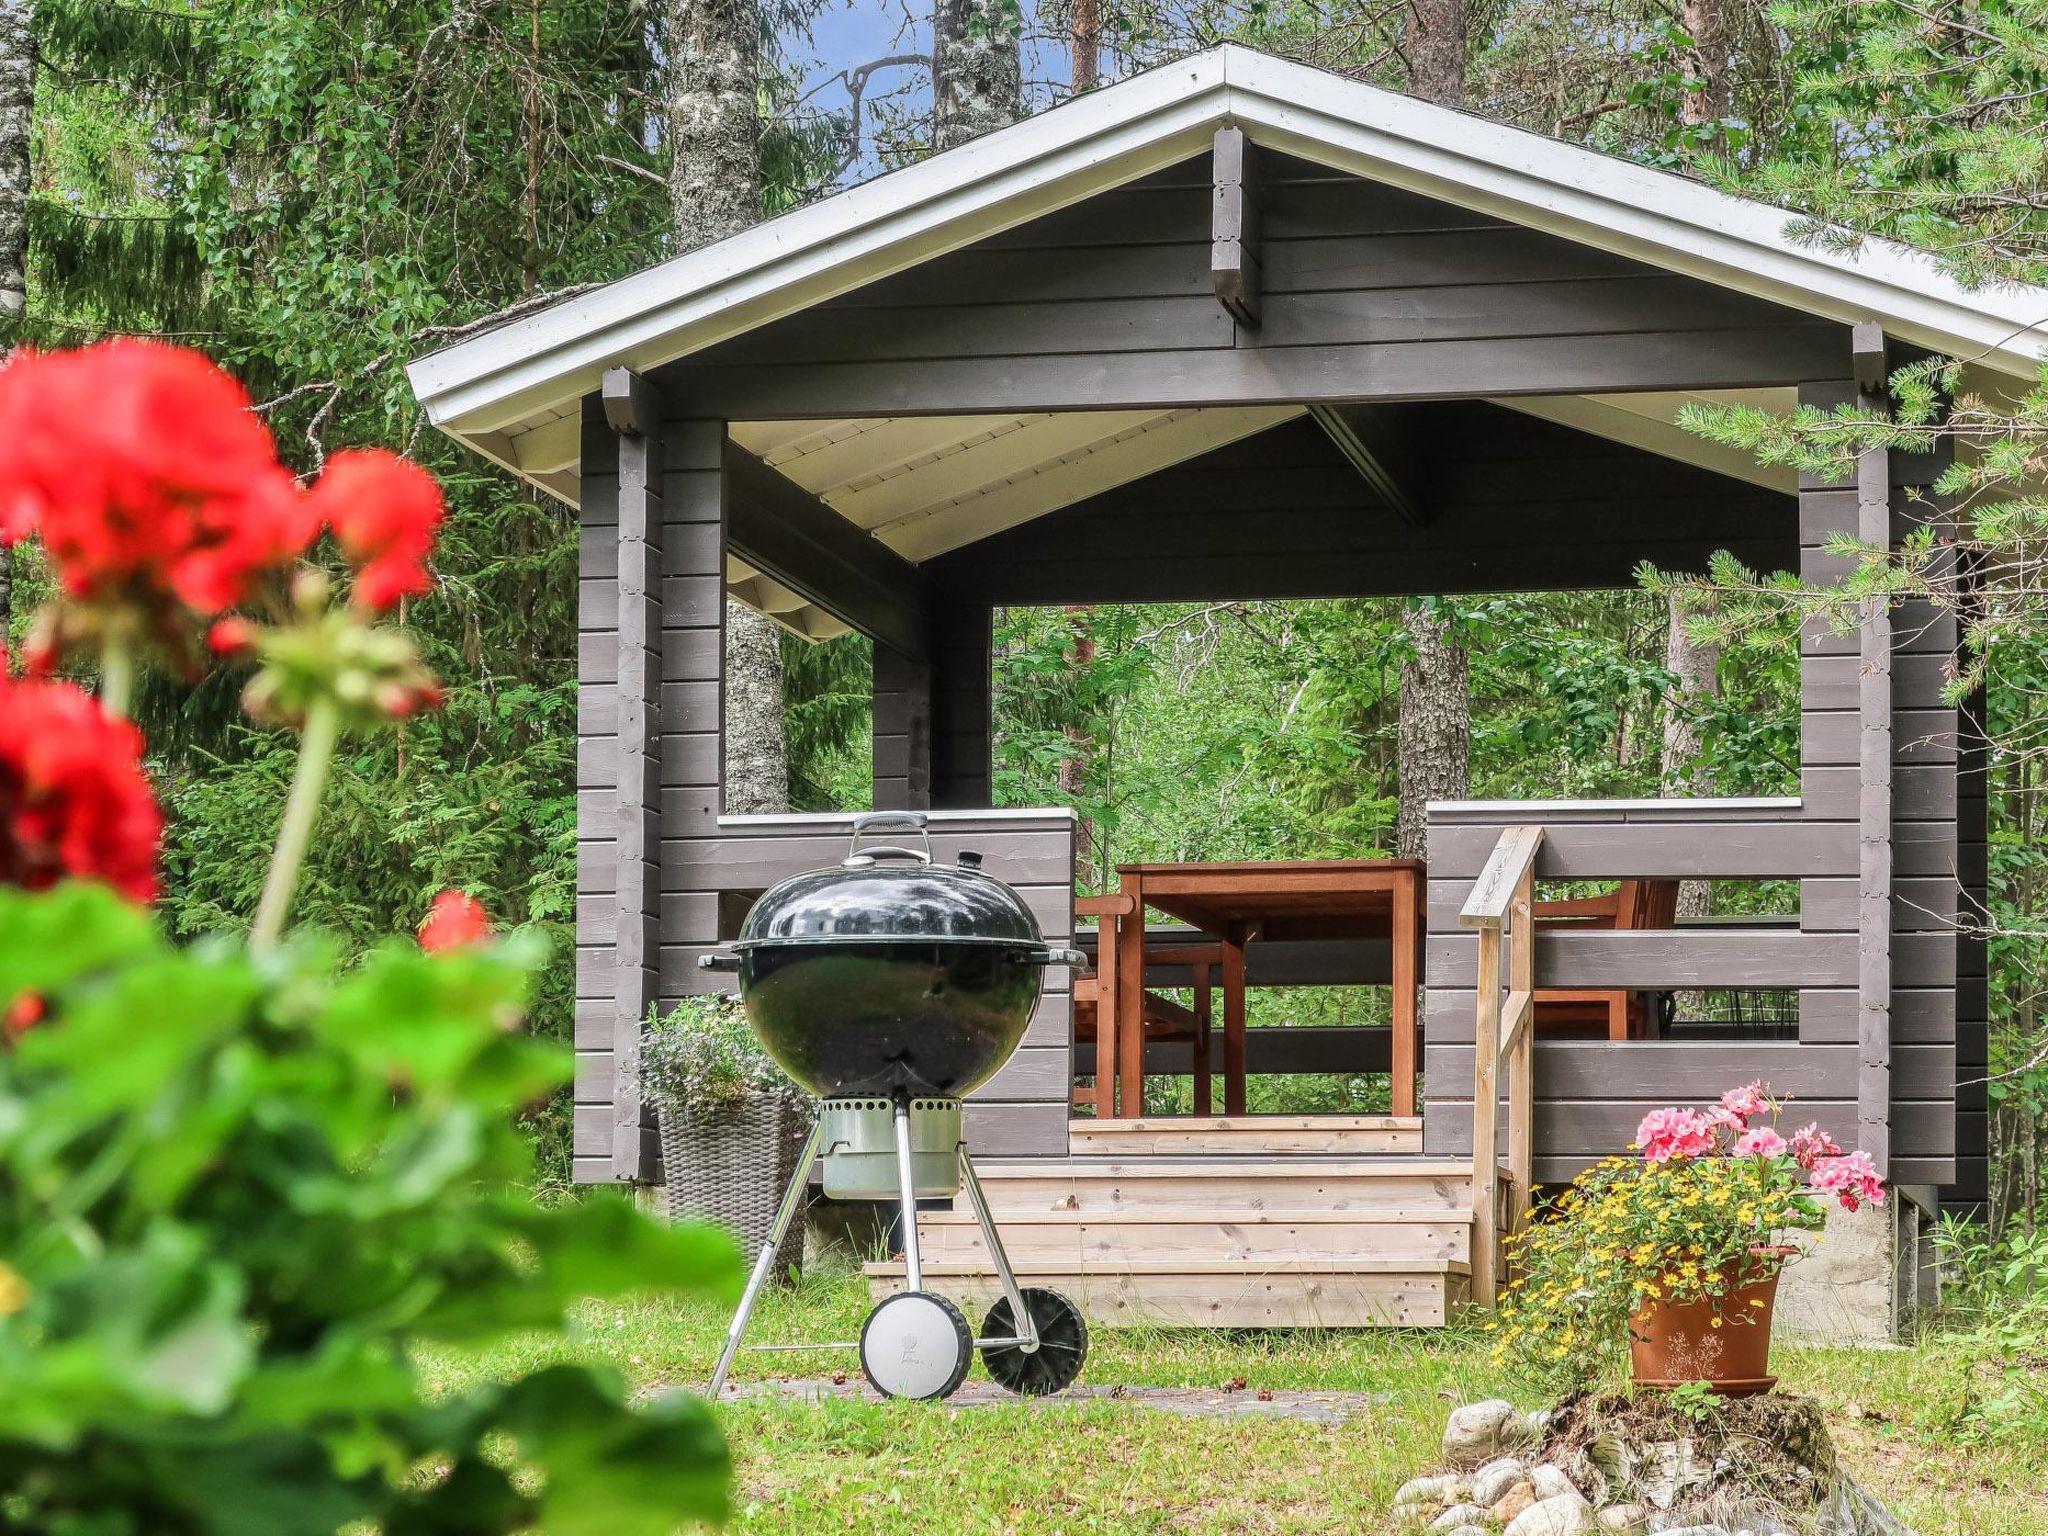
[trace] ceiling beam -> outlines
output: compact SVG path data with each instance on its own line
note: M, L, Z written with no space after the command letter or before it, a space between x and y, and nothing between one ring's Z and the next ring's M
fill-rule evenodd
M1308 412L1380 500L1412 527L1424 527L1434 515L1425 495L1424 458L1415 445L1420 423L1412 410L1397 405L1317 404L1309 406Z
M728 504L726 539L728 551L764 576L854 629L914 660L925 659L930 606L927 578L919 569L750 452L729 439L725 455Z
M1212 152L1212 238L1211 271L1213 287L1220 304L1239 324L1256 328L1260 322L1261 290L1261 236L1257 150L1238 126L1226 125L1216 130Z

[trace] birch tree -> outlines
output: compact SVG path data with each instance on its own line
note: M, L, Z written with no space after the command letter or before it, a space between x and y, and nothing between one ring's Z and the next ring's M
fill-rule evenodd
M1470 684L1468 655L1454 634L1454 616L1446 603L1424 600L1410 604L1405 617L1410 649L1400 668L1396 853L1403 858L1423 858L1426 850L1426 805L1432 799L1460 799L1469 793ZM1466 0L1411 0L1404 47L1407 56L1409 93L1443 105L1462 106L1466 100Z
M941 151L1016 121L1023 114L1019 15L1016 0L938 0L934 23L934 148Z
M755 0L668 0L663 10L667 65L665 112L671 156L667 178L679 251L686 251L739 232L761 217L760 107L761 21ZM789 770L785 736L780 628L743 603L728 599L726 614L724 705L725 811L739 814L783 811L789 807Z
M28 208L31 183L31 139L34 72L33 12L31 0L0 0L0 356L14 343L27 319ZM0 644L7 643L11 627L13 558L11 550L0 550Z

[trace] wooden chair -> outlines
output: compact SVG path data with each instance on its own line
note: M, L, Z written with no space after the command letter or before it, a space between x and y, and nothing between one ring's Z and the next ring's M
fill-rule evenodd
M1609 895L1533 903L1536 932L1633 930L1667 928L1675 924L1679 882L1671 879L1626 879ZM1615 1042L1646 1038L1652 1033L1653 1016L1651 994L1631 989L1546 989L1534 991L1534 1026L1550 1031L1595 1034L1604 1030L1607 1039Z
M1113 1009L1116 995L1116 923L1127 918L1137 920L1129 897L1114 895L1076 899L1076 921L1094 917L1098 924L1097 967L1077 975L1073 987L1074 1039L1096 1044L1095 1086L1085 1089L1075 1084L1071 1096L1075 1104L1094 1104L1097 1118L1113 1118L1119 1115L1117 1085L1120 1066L1127 1076L1135 1063L1137 1088L1134 1097L1142 1109L1143 1046L1124 1039ZM1193 1053L1193 1114L1211 1114L1211 1048L1213 971L1222 959L1216 951L1179 946L1147 951L1146 962L1189 966L1193 977L1194 1006L1190 1008L1151 990L1145 990L1141 1042L1189 1042Z

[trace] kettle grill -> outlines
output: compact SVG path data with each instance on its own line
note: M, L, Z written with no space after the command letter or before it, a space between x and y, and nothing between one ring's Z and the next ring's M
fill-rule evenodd
M961 1096L991 1079L1020 1045L1050 965L1080 966L1081 952L1047 945L1017 891L982 869L980 854L962 851L952 867L934 863L924 813L891 810L856 817L847 855L838 867L802 873L773 887L754 904L731 951L699 957L706 970L734 973L749 1025L778 1066L823 1102L729 1328L709 1388L714 1399L722 1390L776 1256L800 1210L813 1165L822 1161L824 1193L834 1199L894 1201L900 1210L907 1287L870 1310L858 1341L761 1347L791 1349L857 1348L864 1376L884 1396L942 1399L960 1387L976 1349L996 1383L1025 1396L1058 1392L1079 1376L1089 1344L1085 1323L1073 1303L1052 1289L1018 1286L963 1139ZM917 1201L953 1197L964 1189L1003 1290L975 1335L957 1304L924 1288L916 1219ZM865 842L870 833L915 832L922 847Z

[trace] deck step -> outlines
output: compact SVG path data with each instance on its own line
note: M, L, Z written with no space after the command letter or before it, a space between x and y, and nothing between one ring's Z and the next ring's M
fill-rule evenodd
M1366 1263L1388 1260L1434 1263L1465 1259L1469 1252L1470 1212L1389 1208L1351 1213L1317 1212L1276 1215L1260 1211L1220 1212L1197 1217L1185 1212L1141 1211L1089 1218L1069 1211L998 1217L1002 1244L1014 1263L1084 1265L1202 1261L1257 1267L1268 1263ZM935 1263L989 1264L990 1256L978 1223L966 1212L928 1212L919 1222L924 1254Z
M1068 1213L1076 1216L1119 1215L1132 1212L1182 1212L1200 1218L1231 1211L1272 1216L1351 1213L1383 1210L1452 1212L1469 1209L1471 1174L1469 1163L1408 1157L1244 1159L1155 1154L1115 1158L1084 1156L1016 1162L976 1163L984 1188L997 1221L1040 1213Z
M1069 1152L1076 1155L1234 1154L1239 1155L1302 1154L1334 1157L1415 1154L1422 1151L1422 1124L1419 1116L1275 1115L1074 1121L1070 1127Z
M1441 1327L1468 1290L1463 1264L1390 1260L1371 1264L1263 1263L1256 1268L1233 1262L1046 1266L1018 1264L1020 1283L1057 1289L1076 1303L1095 1327L1184 1326L1219 1328L1310 1327ZM1000 1294L999 1282L984 1266L926 1263L925 1286L960 1303L974 1322ZM866 1265L871 1292L877 1299L904 1288L904 1266L898 1262Z

